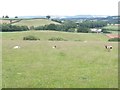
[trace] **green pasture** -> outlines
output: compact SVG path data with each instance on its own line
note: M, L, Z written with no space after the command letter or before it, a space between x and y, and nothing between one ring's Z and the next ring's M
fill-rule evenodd
M18 32L10 32L2 33L2 67L3 65L2 74L2 87L5 88L117 88L118 86L118 43L116 42L107 42L108 38L103 34L96 34L88 33L90 34L78 33L57 32L47 31L36 31L32 30L34 31ZM24 36L28 36L26 35L32 35L36 36L40 38L40 41L26 41L22 40ZM52 37L59 37L67 39L69 41L49 41L47 40ZM113 46L113 50L109 53L104 47L105 43ZM17 49L12 48L17 45L21 46ZM58 48L52 48L55 44ZM83 42L86 41L88 42Z
M24 20L24 19L19 22L12 24L15 25L25 25L29 27L34 26L34 27L38 26L42 26L52 24L59 24L59 23L46 19L26 19Z
M36 31L32 30L30 31L16 32L10 32L12 33L8 32L4 32L2 33L3 37L2 39L13 40L23 40L23 37L30 35L32 35L40 38L41 41L48 41L48 39L50 39L52 37L60 37L65 39L69 41L107 41L108 39L105 34L101 34L91 33L87 34L89 33L74 33L66 32L52 31L49 30L45 31L46 30L42 31Z

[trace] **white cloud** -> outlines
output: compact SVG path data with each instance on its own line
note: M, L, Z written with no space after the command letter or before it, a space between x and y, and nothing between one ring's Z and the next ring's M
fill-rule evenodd
M18 15L16 16L27 15L82 15L80 14L84 15L87 14L91 15L89 14L98 15L117 15L118 11L118 1L120 0L2 0L1 3L0 8L0 12L1 10L0 16L5 15L14 16Z

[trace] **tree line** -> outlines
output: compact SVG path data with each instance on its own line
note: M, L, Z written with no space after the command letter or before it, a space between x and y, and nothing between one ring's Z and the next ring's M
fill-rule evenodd
M82 32L86 33L90 32L90 28L99 28L103 27L107 25L107 22L101 21L84 21L81 23L77 23L73 21L68 21L70 20L66 21L60 24L61 25L57 24L51 24L43 26L34 27L35 30L50 30L61 31L72 32L76 32L74 31L78 32Z
M14 31L22 31L31 30L29 29L33 30L33 29L36 30L51 30L58 31L73 32L82 32L86 33L90 32L90 28L99 28L103 27L107 25L107 23L102 21L83 21L82 23L78 23L74 21L67 20L67 21L62 22L59 24L51 24L42 26L38 26L36 27L32 26L29 28L27 27L29 26L18 26L10 24L2 24L1 27L2 25L1 29L3 32Z
M7 32L20 31L25 31L30 29L26 26L19 26L8 24L3 24L1 25L0 26L1 26L0 29L1 30L3 31L1 32Z

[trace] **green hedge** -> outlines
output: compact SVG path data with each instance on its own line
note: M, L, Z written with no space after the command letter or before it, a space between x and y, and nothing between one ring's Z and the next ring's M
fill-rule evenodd
M54 41L67 41L67 40L60 37L53 37L47 40Z
M2 32L7 32L20 31L26 31L30 29L26 26L19 26L8 24L1 24L2 28Z
M115 41L120 42L120 38L112 38L107 41Z
M40 39L34 36L30 35L22 38L24 39L22 40L40 40Z

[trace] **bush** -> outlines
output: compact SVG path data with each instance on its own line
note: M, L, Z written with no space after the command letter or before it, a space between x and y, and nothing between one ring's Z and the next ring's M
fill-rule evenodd
M53 37L47 40L54 41L66 41L68 40L58 37Z
M2 24L2 32L7 32L20 31L26 31L30 29L26 26L19 26L8 24Z
M31 25L30 30L34 30L34 26L32 26Z
M120 42L120 38L112 38L107 41L115 41Z
M68 32L75 32L75 28L70 28L69 30L68 28Z
M110 31L106 29L102 29L102 32L105 33L112 33Z
M40 39L34 36L30 35L22 38L24 39L22 40L40 40Z
M83 27L79 27L77 31L78 32L87 33L91 32L89 28Z

